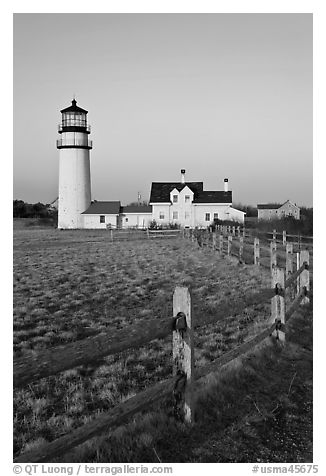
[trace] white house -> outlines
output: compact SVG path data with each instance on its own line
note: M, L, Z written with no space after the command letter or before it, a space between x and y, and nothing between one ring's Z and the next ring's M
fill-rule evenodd
M152 216L158 225L177 224L183 227L208 227L215 219L237 221L243 223L245 212L232 208L232 192L228 190L228 179L224 179L224 191L203 191L203 182L186 182L185 177L185 170L181 169L181 182L153 182L151 187L150 202L152 206Z
M281 205L279 204L257 204L258 216L258 220L266 220L279 219L287 217L292 217L299 220L300 218L300 208L295 204L289 200Z

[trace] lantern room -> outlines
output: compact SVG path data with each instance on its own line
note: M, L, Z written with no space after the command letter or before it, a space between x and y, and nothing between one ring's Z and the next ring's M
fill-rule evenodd
M87 125L87 113L89 112L77 106L77 101L73 98L71 106L68 107L60 111L62 115L62 121L58 128L59 133L68 132L83 132L89 134L90 132L90 126Z

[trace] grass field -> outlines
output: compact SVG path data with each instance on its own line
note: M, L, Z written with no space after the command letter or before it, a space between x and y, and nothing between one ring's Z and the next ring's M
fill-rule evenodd
M106 232L94 231L62 231L38 228L14 229L14 352L17 356L73 341L110 329L119 329L141 319L158 319L172 316L172 295L175 286L182 284L192 287L195 320L200 321L201 316L214 315L220 303L228 300L230 308L229 319L196 331L196 365L203 365L257 333L269 317L269 307L260 305L246 310L239 316L232 315L232 306L245 294L270 286L270 272L250 266L240 266L209 252L198 251L192 243L179 239L109 243ZM76 368L46 379L14 392L14 453L18 454L61 436L147 387L171 374L171 338L157 340L142 348L106 358L94 365ZM169 447L170 435L174 435L182 442L184 437L191 438L190 430L173 420L168 401L109 434L89 441L68 455L62 457L61 461L108 462L131 461L158 462L162 457L166 461L212 461L214 452L202 449L197 453L182 453L180 448ZM247 389L245 372L236 372L234 381L226 376L222 387L227 393L237 389L230 401L241 394L238 389L240 382L243 389ZM208 419L207 408L213 410L205 390L199 403L204 421ZM258 369L251 370L251 379L258 378ZM248 398L242 407L255 407ZM271 352L278 353L278 349L268 349L267 362ZM216 408L214 420L219 418ZM227 398L221 392L218 398ZM256 429L254 438L260 438ZM230 422L235 419L229 415ZM214 384L211 391L214 396Z

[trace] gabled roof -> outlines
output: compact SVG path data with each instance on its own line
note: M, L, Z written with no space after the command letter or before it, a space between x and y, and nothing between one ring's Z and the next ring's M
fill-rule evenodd
M72 101L72 105L66 108L61 110L60 112L62 113L69 112L80 112L86 114L88 113L88 111L77 106L77 102L74 98Z
M165 203L170 202L170 194L175 188L180 192L186 186L193 191L194 195L193 203L232 203L232 192L230 191L226 192L222 191L203 191L203 182L188 182L184 183L176 182L153 182L152 185L150 197L150 203Z
M259 204L257 205L257 209L278 209L282 207L287 203L289 203L295 207L299 209L299 207L295 204L289 200L287 200L282 204L271 203L267 204Z
M228 192L220 191L203 191L194 199L193 203L232 203L232 191L226 191Z
M194 194L194 197L198 196L203 190L203 182L188 182L184 183L178 182L153 182L152 184L150 198L150 203L163 202L170 202L170 194L173 189L177 189L180 192L186 185L190 188Z
M120 211L121 204L120 201L93 201L89 207L86 211L82 212L82 214L99 214L104 215L109 214L118 215Z
M148 205L131 205L127 206L121 207L121 213L152 213L152 206Z

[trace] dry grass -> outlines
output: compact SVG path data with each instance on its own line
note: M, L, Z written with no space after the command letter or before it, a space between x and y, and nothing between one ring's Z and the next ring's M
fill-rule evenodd
M121 328L139 319L157 319L172 316L172 296L175 285L182 283L191 286L194 300L194 315L199 322L202 315L214 315L221 301L229 300L230 306L230 319L196 331L196 365L203 365L255 334L266 324L269 310L262 306L245 311L240 317L232 316L232 305L247 293L270 285L268 272L251 267L232 264L211 253L198 250L189 242L176 239L170 240L109 243L106 232L82 231L64 232L56 230L15 230L14 239L14 351L17 356L69 342L109 329ZM14 449L16 454L63 435L144 388L170 375L171 371L171 338L154 342L142 348L106 358L94 366L86 366L70 370L46 379L15 392L14 411L15 436ZM162 420L169 431L176 427L166 407L147 417L156 423L142 429L135 424L138 444L148 449L147 459L157 461L153 447L157 425L162 426ZM118 429L114 437L122 453L112 452L110 458L125 458L129 461L137 452L130 453L131 440ZM91 460L101 461L101 448L94 439L82 446L75 456L81 451L80 460L88 461L87 451L92 453Z

